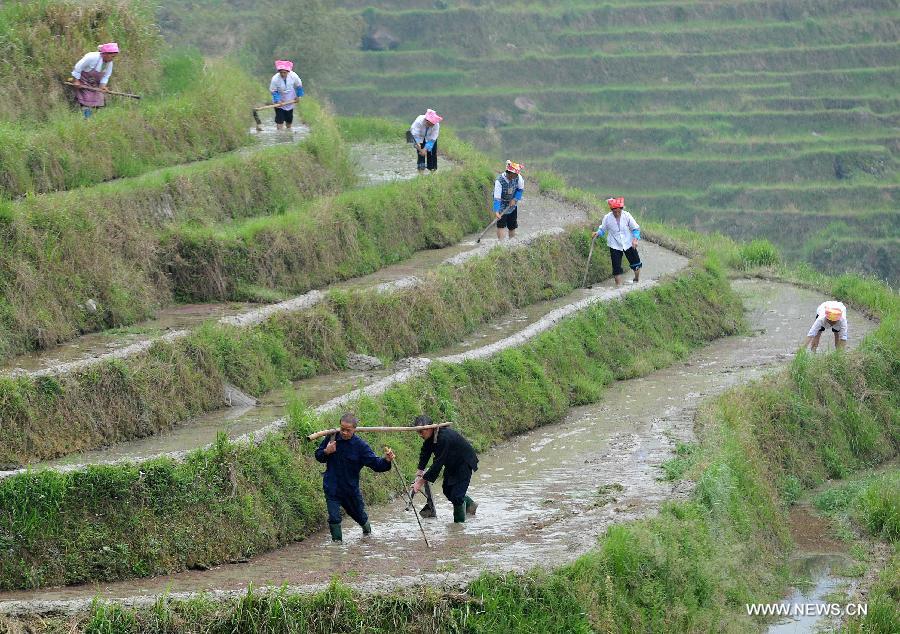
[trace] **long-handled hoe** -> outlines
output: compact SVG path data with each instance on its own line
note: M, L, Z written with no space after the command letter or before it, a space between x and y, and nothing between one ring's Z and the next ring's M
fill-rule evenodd
M396 456L393 461L393 465L397 475L400 480L401 488L405 492L409 505L413 505L413 510L419 527L426 545L429 549L431 547L429 543L418 513L416 512L413 503L413 498L411 490L407 488L406 479L402 476ZM388 450L386 446L384 450Z
M480 243L481 240L487 232L489 230L499 221L499 218L495 218L481 233L475 243ZM512 206L507 208L501 216L501 217L506 215L512 212L517 207Z
M587 261L583 279L582 287L586 287L586 283L590 264L592 256L594 249L595 242L597 238L596 232L590 243L589 255Z
M259 111L265 109L276 108L298 103L300 99L294 99L294 100L255 107L252 110L252 114L256 125L256 129L258 132L263 130L262 126L262 122L259 116Z

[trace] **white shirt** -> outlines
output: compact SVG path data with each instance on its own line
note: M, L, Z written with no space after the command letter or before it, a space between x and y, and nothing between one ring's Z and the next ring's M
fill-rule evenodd
M89 52L77 62L71 74L74 78L80 80L83 71L93 71L104 72L100 82L101 85L106 85L110 78L113 68L114 63L111 61L104 63L100 52Z
M835 301L826 301L819 305L816 311L817 317L808 333L808 337L814 337L820 333L824 329L829 329L836 330L839 334L841 340L848 341L848 323L846 318L847 312L846 308L843 303ZM832 325L826 321L825 313L826 307L835 307L841 309L842 315L841 319Z
M271 79L269 93L280 92L281 102L292 101L296 98L296 87L302 87L302 81L294 71L290 71L286 78L282 78L280 74L276 72ZM294 109L294 104L281 106L281 109L286 111Z
M617 250L626 251L632 246L633 240L632 230L639 229L639 226L634 219L631 214L623 209L618 222L612 212L607 213L604 217L598 228L605 230L607 239L608 246Z
M437 141L439 134L440 123L435 124L430 127L426 126L425 119L425 115L418 115L410 127L410 131L418 144L427 141Z

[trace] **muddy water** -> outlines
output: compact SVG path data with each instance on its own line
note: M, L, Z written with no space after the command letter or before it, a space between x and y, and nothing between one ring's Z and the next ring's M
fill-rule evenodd
M256 148L298 142L309 136L310 132L310 128L306 125L301 123L295 123L291 130L284 129L280 131L276 128L270 111L268 114L269 120L266 120L266 114L262 113L260 117L263 123L259 131L255 126L250 129L250 133L256 142L246 150L251 151Z
M346 371L330 373L295 382L291 385L271 392L264 396L257 407L240 407L218 410L184 422L168 432L116 445L106 449L72 454L58 460L31 465L31 468L58 467L144 459L151 456L188 450L211 444L219 432L223 432L233 439L258 431L286 415L286 405L296 397L311 407L319 406L355 389L363 388L392 375L394 370L382 369L374 371ZM548 313L593 297L602 297L612 287L612 281L608 280L589 289L578 289L568 295L514 310L481 326L462 341L427 355L430 358L440 359L486 347L512 336L545 317ZM651 243L645 243L642 249L645 262L644 280L655 280L679 270L688 264L686 259Z
M88 600L92 597L152 597L166 590L171 596L206 590L243 593L250 582L255 586L287 584L298 589L319 589L337 574L346 583L365 590L386 590L422 582L455 586L486 570L521 570L537 566L555 567L584 553L611 524L655 512L663 500L687 496L687 486L659 481L659 465L669 457L675 440L691 440L694 414L701 400L788 363L823 297L817 293L769 282L742 280L733 283L748 307L751 334L718 340L673 366L639 379L618 382L609 388L600 403L571 410L562 422L521 435L483 454L469 493L480 503L479 512L464 525L452 525L452 510L437 488L438 518L423 521L433 548L425 549L414 518L401 501L369 509L374 533L365 539L349 519L344 525L345 543L333 546L326 531L243 564L224 565L205 572L192 571L153 579L0 595L0 610L46 608L43 602ZM873 325L851 310L855 333L850 345L855 345ZM400 465L409 479L415 465ZM26 600L25 606L8 602ZM395 478L394 473L375 476Z
M788 597L778 603L785 609L790 610L790 615L782 617L765 629L768 634L795 634L831 631L839 625L839 617L827 616L830 605L834 603L829 596L846 585L846 581L832 574L832 570L845 568L853 562L850 556L834 553L803 553L792 560L790 564L793 575L808 581L795 587Z

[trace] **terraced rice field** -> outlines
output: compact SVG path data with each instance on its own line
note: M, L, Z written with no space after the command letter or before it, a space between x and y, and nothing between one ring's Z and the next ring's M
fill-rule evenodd
M572 184L602 194L622 194L636 214L744 238L765 237L778 244L789 259L805 259L825 271L862 270L896 283L900 278L900 235L897 224L900 134L900 4L895 0L795 2L765 0L697 2L632 0L516 3L401 0L377 3L347 0L337 4L365 21L367 31L346 72L334 74L326 91L341 113L390 115L406 121L428 106L446 115L445 124L485 150L525 162L529 170L550 169L566 176Z

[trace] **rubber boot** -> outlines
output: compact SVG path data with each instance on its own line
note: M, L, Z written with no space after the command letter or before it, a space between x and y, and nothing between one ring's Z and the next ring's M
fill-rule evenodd
M370 535L372 531L370 523L367 521L362 527L363 536L364 535Z
M467 515L475 515L478 507L478 503L468 496L465 496L464 501L465 499L465 511Z
M337 542L342 542L342 534L341 523L335 524L329 524L330 534L331 532L332 541Z
M426 504L419 512L420 517L425 518L432 518L436 517L436 512L434 508L431 504Z
M454 504L454 523L464 523L466 520L466 508L465 502L460 502L462 503Z

